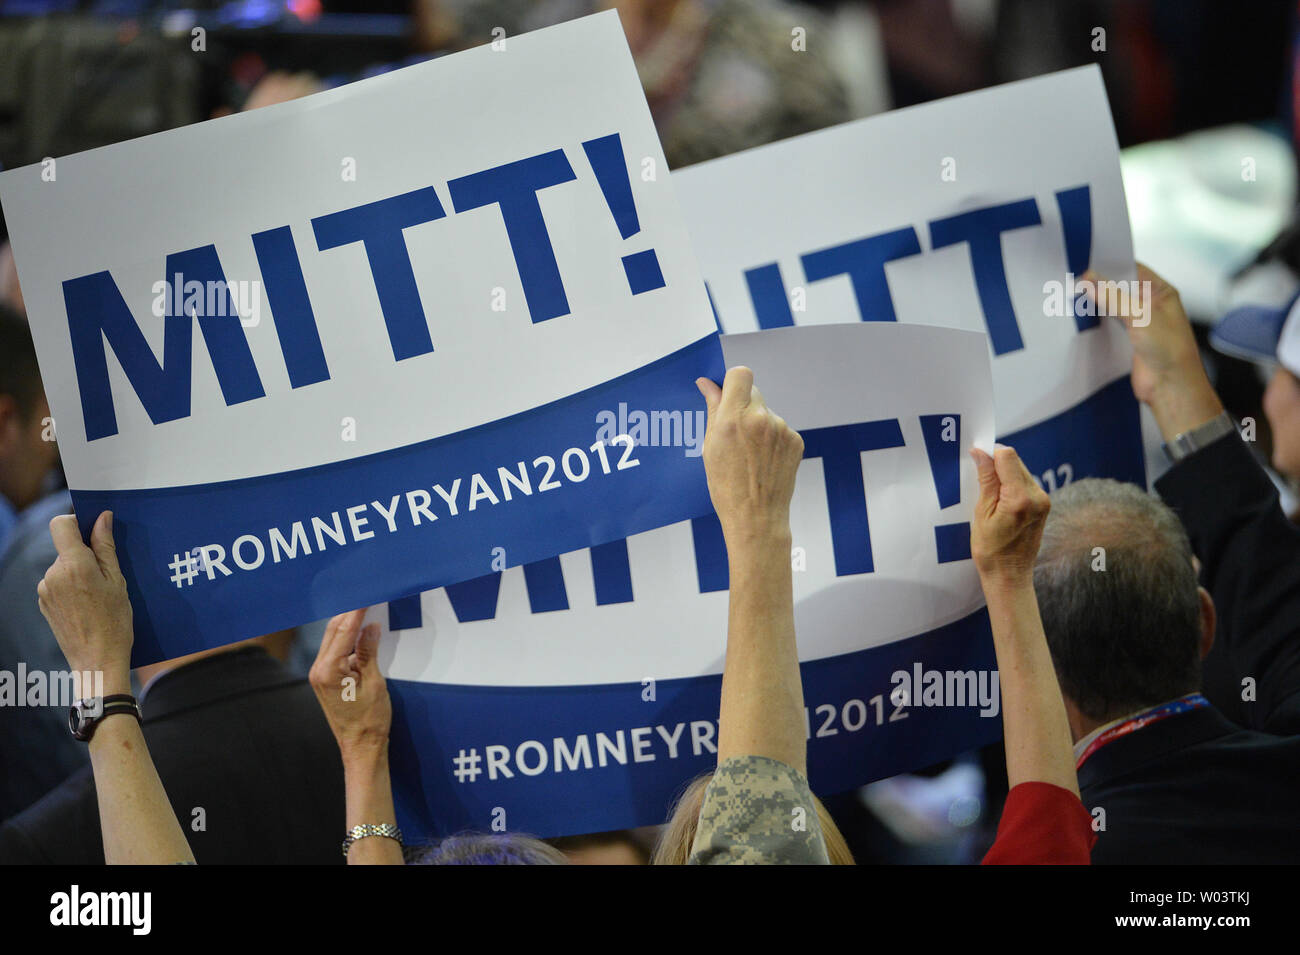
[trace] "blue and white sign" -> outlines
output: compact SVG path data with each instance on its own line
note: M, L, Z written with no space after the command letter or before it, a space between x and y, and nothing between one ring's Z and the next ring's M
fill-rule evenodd
M1146 484L1139 411L1128 381L1132 355L1121 324L1097 318L1086 298L1075 299L1073 280L1091 266L1112 281L1134 281L1136 274L1116 138L1100 72L1094 65L1019 82L852 122L680 170L673 175L720 325L728 333L797 325L858 321L920 323L986 331L992 358L998 432L1049 491L1078 477L1103 476Z
M1000 736L996 665L964 526L974 492L965 449L992 440L994 424L1049 490L1089 474L1145 480L1138 411L1127 378L1132 358L1123 329L1075 304L1073 279L1090 265L1115 281L1135 278L1116 141L1099 72L1084 68L854 122L673 173L722 331L769 329L765 337L724 336L728 360L749 362L770 405L804 433L807 454L796 493L793 563L813 787L829 793L926 765ZM390 604L376 615L389 629L384 652L397 712L392 764L403 828L421 834L492 825L501 809L508 828L551 835L661 822L683 781L712 767L726 624L727 559L715 518L709 516ZM665 430L633 402L607 424L653 447ZM685 454L697 454L703 421L681 431Z
M371 610L385 629L380 655L396 710L390 756L401 828L417 837L496 825L546 836L660 823L684 781L714 766L728 604L728 565L720 525L714 514L416 596ZM722 338L728 364L749 364L766 399L805 439L805 451L792 504L793 580L809 735L809 764L813 788L830 793L934 761L1000 736L1000 699L987 616L969 549L969 522L978 487L968 448L992 446L994 434L990 355L984 333L924 326L876 323L783 329ZM621 409L644 442L665 439L648 409ZM681 456L696 453L684 426L666 429ZM703 433L703 409L690 428Z
M137 624L136 663L170 657L486 573L503 557L510 567L614 540L709 511L702 466L674 449L637 445L618 429L596 437L593 416L620 403L686 412L701 406L693 379L723 373L714 322L617 13L610 12L425 63L300 100L2 173L0 188L69 484L83 531L109 507Z

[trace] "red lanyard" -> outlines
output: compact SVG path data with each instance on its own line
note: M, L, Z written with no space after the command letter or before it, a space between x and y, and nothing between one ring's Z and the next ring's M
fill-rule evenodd
M1195 693L1174 700L1130 717L1099 734L1077 759L1076 770L1098 749L1110 742L1169 716L1205 707L1210 705L1201 693Z

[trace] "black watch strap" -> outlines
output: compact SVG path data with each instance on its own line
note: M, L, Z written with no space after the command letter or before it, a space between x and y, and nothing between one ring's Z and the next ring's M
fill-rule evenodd
M109 715L124 714L133 716L142 724L142 713L138 701L131 694L115 694L104 697L80 700L73 705L69 715L69 728L75 738L84 742L90 742L100 722Z

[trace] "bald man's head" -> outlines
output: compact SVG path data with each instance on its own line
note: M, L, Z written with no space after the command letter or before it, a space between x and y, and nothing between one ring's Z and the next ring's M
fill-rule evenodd
M1035 588L1047 638L1063 692L1084 715L1100 723L1199 690L1202 634L1201 604L1190 542L1175 513L1157 498L1135 486L1107 479L1087 479L1070 484L1054 494L1035 571Z

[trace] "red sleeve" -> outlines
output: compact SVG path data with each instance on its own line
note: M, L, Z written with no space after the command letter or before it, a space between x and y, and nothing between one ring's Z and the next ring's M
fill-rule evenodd
M1065 789L1045 782L1026 782L1013 787L1008 794L995 842L981 862L986 865L1090 865L1090 852L1097 836L1092 828L1092 818L1076 795Z

